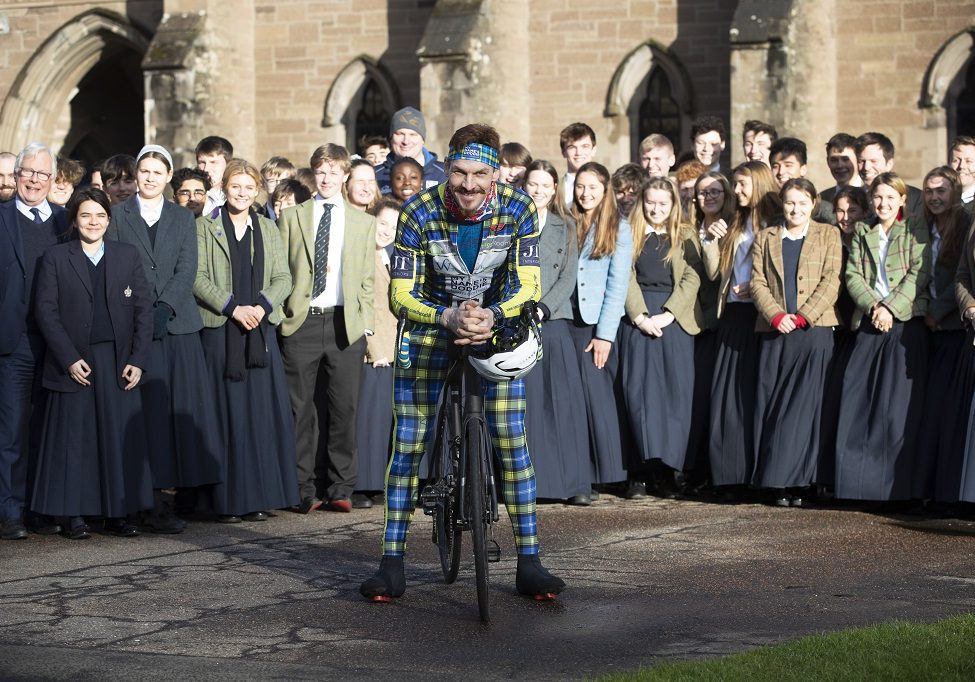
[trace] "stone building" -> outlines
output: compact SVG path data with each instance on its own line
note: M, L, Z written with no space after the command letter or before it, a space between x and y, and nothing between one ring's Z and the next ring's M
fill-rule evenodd
M598 158L612 168L631 158L642 135L662 131L686 149L690 122L697 115L719 114L734 132L749 118L761 118L810 144L812 180L828 182L821 146L834 131L883 130L897 145L897 168L914 183L932 166L944 162L949 140L957 133L975 134L975 0L670 0L148 0L16 0L0 3L0 149L17 150L30 140L43 140L67 155L89 162L119 151L134 153L145 140L168 145L182 162L190 162L197 139L216 133L231 138L239 154L258 162L275 153L303 163L315 146L329 140L351 146L363 132L385 132L389 115L402 105L419 106L427 117L428 147L442 153L451 132L462 123L480 120L495 124L504 139L524 142L538 158L559 159L558 132L567 122L586 121L598 132ZM738 134L731 132L725 161L741 161Z

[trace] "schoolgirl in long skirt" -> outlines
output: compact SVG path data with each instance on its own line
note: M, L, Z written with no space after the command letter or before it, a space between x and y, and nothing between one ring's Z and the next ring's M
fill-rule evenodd
M621 330L620 370L625 406L640 462L645 465L656 461L677 472L683 469L690 434L694 380L694 336L700 329L703 319L697 297L703 267L693 231L681 219L679 192L675 180L657 176L644 182L631 218L635 255L626 304L627 322Z
M711 479L714 486L748 485L754 473L754 422L759 340L755 330L757 311L750 295L751 249L756 233L772 221L779 208L778 196L772 174L762 162L748 162L736 168L734 173L735 191L730 200L738 203L731 225L722 218L710 223L707 228L708 237L703 244L703 259L707 276L719 282L717 348L711 393L710 454ZM723 202L729 201L730 187L721 175L713 172L699 177L695 192L706 214L723 214Z
M201 217L197 222L199 265L194 290L205 326L201 334L217 414L225 480L213 489L212 507L221 522L260 521L267 519L267 511L298 504L294 425L281 355L273 328L282 318L281 306L293 285L277 226L251 210L261 182L259 171L246 161L237 159L229 161L222 180L228 200L215 217Z
M546 160L536 160L528 164L525 175L524 189L532 198L538 211L540 228L539 251L542 291L538 307L542 321L541 330L544 352L541 360L525 378L526 404L526 432L539 498L565 500L572 504L584 504L589 500L592 482L588 422L585 400L579 399L585 392L581 369L570 331L573 315L570 298L575 288L578 259L577 235L574 222L565 209L558 171Z
M618 362L615 346L628 286L632 252L632 233L628 222L619 216L608 170L599 163L589 162L580 167L575 179L573 195L572 216L576 224L580 253L578 262L576 287L572 299L574 318L571 331L584 384L584 398L587 411L594 484L604 484L626 480L621 435L626 427L619 413L615 385Z
M853 237L845 282L856 307L852 326L858 329L843 385L843 395L837 434L835 494L837 498L873 501L908 500L911 495L911 480L922 415L927 374L927 332L923 320L927 309L930 259L926 229L917 229L898 217L907 200L906 184L895 174L887 172L876 176L869 189L877 219L873 224L859 223Z
M381 493L385 485L386 470L390 455L393 423L393 372L392 363L395 358L396 316L391 310L389 300L390 262L388 247L393 243L401 202L388 196L380 199L369 212L376 217L376 238L374 304L375 314L374 333L366 339L366 350L356 413L356 441L358 453L358 469L356 481L356 493L350 498L354 508L372 507L372 497Z
M814 185L803 177L787 180L779 194L783 202L784 225L767 228L757 235L752 251L751 295L760 314L756 329L762 336L760 350L755 419L756 470L752 485L773 491L775 503L780 506L803 506L803 489L815 483L820 453L821 412L828 367L833 348L832 328L838 323L835 307L839 291L842 262L842 251L839 232L831 225L811 221L818 200Z
M48 250L41 259L36 291L35 316L47 346L42 383L49 392L31 506L36 513L65 517L64 534L73 539L89 538L85 517L105 516L105 531L128 538L139 533L126 519L129 514L152 507L153 500L140 393L136 390L149 363L152 333L151 296L136 249L130 245L103 241L112 210L108 196L97 188L78 190L67 204L68 216L75 237Z
M172 177L172 160L168 151L157 145L147 145L138 154L136 169L137 193L124 202L114 206L107 237L136 247L149 282L153 307L153 336L150 365L140 384L147 432L155 501L154 510L143 519L144 526L155 532L177 534L186 524L172 513L175 488L191 488L218 483L222 478L215 414L199 332L203 325L192 291L198 264L196 232L193 215L190 211L165 200L162 193Z

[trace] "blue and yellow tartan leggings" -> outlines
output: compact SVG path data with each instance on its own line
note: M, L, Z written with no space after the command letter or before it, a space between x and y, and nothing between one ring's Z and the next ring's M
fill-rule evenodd
M449 352L453 337L445 328L416 324L410 335L410 368L404 368L397 362L394 372L394 402L395 430L392 456L387 470L385 500L385 522L383 552L384 556L400 556L404 554L409 527L416 505L418 489L418 466L435 429L437 404L450 364ZM536 488L533 468L528 453L524 422L526 403L524 381L520 379L509 382L481 381L486 422L492 443L501 457L504 501L512 524L517 553L527 555L537 554L539 550L536 515Z

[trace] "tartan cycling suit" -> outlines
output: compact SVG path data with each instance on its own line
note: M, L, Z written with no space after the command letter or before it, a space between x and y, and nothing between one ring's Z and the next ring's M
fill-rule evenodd
M538 261L539 230L536 208L526 193L499 182L488 214L481 222L481 242L474 268L468 269L457 249L458 222L445 207L445 183L425 190L408 201L401 212L391 264L391 305L396 313L405 308L414 324L409 335L409 368L397 361L394 371L395 432L392 455L387 471L383 555L400 557L404 553L409 526L416 504L419 464L435 424L436 408L450 362L454 335L436 322L447 307L473 298L494 312L496 322L519 316L523 303L538 300L540 293L540 271ZM534 473L529 457L524 428L525 394L523 379L497 383L482 379L485 418L493 445L501 457L503 472L503 494L519 554L538 554Z

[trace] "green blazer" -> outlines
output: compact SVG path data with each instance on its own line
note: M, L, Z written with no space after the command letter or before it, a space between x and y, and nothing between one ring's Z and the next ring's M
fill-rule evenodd
M345 219L340 272L344 301L344 317L346 333L350 344L361 338L368 329L371 334L374 329L375 239L375 218L345 202ZM283 306L284 317L280 327L281 336L290 336L306 321L310 304L314 270L314 197L297 206L285 209L279 218L278 224L289 268L294 279L294 287Z
M673 292L664 304L662 309L674 315L675 320L685 332L691 335L699 334L706 326L698 295L701 280L702 262L697 240L691 231L687 230L684 234L683 248L678 249L671 261L672 274L674 283ZM662 311L647 311L644 297L637 282L635 268L631 268L630 280L625 305L626 314L632 323L641 315L655 315Z
M851 244L845 275L847 289L856 307L853 314L852 329L858 329L863 316L869 313L876 304L881 303L891 311L896 320L907 321L916 316L922 316L927 312L928 294L927 287L930 277L930 248L926 230L912 230L902 221L896 221L891 229L885 266L890 292L887 297L881 298L874 288L879 272L879 231L881 226L857 223Z
M196 220L197 239L199 255L197 273L193 290L205 327L219 327L229 319L222 311L231 297L233 289L228 239L223 226L222 219L219 215L215 218L202 216ZM281 304L292 290L292 279L288 269L283 247L276 226L266 218L258 216L265 254L264 273L261 293L273 308L267 320L272 324L278 324L282 319Z

